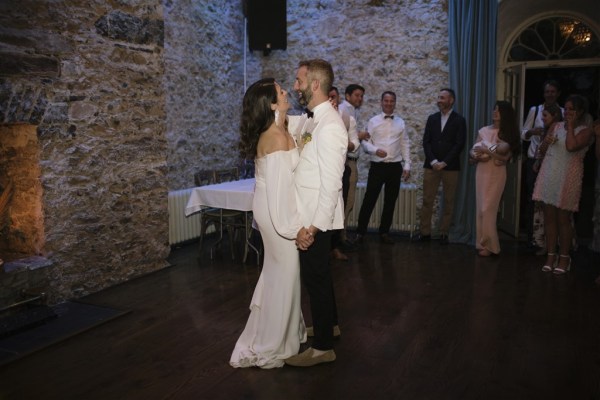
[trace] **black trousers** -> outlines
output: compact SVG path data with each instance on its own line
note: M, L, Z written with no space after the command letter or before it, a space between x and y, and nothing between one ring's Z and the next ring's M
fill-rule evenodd
M351 170L346 164L344 171L342 179L342 186L343 202L345 208L346 206L348 195ZM338 247L340 243L341 239L341 234L344 229L336 230L333 233L331 247L332 250Z
M382 162L371 162L369 171L366 191L359 214L358 222L357 233L362 235L366 233L368 224L370 218L382 188L385 186L384 193L384 201L379 230L380 234L388 233L391 227L396 201L398 197L403 169L401 162L386 163Z
M329 255L331 247L332 231L326 231L317 233L313 244L305 251L300 251L301 278L305 288L309 296L314 333L312 347L319 350L328 350L333 349L333 327L337 322L337 312L329 259Z

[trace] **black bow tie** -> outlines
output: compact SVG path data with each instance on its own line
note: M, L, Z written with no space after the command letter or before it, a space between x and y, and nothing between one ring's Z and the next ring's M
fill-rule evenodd
M305 108L304 111L307 115L308 118L313 118L314 114L314 113L307 108Z
M389 119L387 118L392 119L395 117L392 115L386 115L385 114L384 119Z

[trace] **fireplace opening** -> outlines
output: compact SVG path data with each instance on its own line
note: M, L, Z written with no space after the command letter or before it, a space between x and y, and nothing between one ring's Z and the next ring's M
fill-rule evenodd
M27 124L0 125L0 258L4 263L29 257L42 255L45 241L42 199L43 192L40 179L41 172L40 163L40 150L37 137L36 126Z

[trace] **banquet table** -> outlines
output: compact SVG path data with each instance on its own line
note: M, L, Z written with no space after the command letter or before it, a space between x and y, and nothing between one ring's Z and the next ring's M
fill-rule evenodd
M250 238L252 231L248 221L248 212L252 211L252 207L255 182L253 178L195 187L192 191L185 209L185 215L188 216L200 211L205 207L221 208L222 209L242 211L246 214L244 218L246 222L245 233L245 241L243 262L247 259L248 247L252 248L257 253L257 260L259 260L260 251L250 242ZM218 244L222 238L222 229L221 236L214 246Z

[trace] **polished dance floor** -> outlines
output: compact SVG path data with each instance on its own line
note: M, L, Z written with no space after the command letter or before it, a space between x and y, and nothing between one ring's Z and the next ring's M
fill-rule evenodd
M173 249L170 259L172 267L86 297L85 301L131 311L127 314L0 368L0 399L459 399L600 399L600 288L593 283L600 270L600 257L581 248L576 255L572 271L564 277L541 272L544 259L529 253L513 241L504 241L501 257L479 258L471 246L459 245L441 246L437 241L416 244L401 236L395 245L380 244L376 236L368 236L361 250L350 254L350 262L334 262L333 269L342 336L336 343L336 362L305 369L289 367L275 370L232 369L227 362L248 315L248 305L260 271L254 262L231 261L226 245L213 262L206 252L199 257L196 243Z

